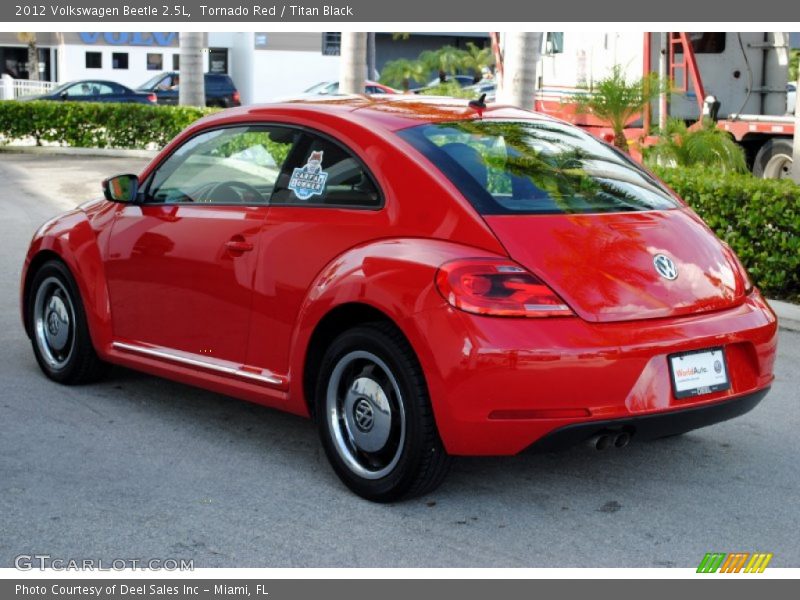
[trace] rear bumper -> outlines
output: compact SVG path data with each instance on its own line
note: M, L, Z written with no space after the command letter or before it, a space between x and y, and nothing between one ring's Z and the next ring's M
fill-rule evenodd
M770 387L761 390L718 403L654 414L628 418L572 424L555 430L540 439L527 449L532 452L550 452L563 450L587 441L596 436L609 434L628 433L632 442L645 441L680 434L737 417L751 411L766 396Z
M427 381L437 425L446 450L453 455L513 455L533 446L562 446L607 427L635 427L636 439L680 433L746 412L735 413L735 407L746 407L753 397L762 398L771 384L777 345L777 319L757 290L739 306L726 310L670 319L657 319L611 323L589 323L579 318L507 319L467 314L448 307L419 313L409 318L404 327L420 359ZM670 354L723 346L731 384L731 388L691 398L675 398L667 360Z

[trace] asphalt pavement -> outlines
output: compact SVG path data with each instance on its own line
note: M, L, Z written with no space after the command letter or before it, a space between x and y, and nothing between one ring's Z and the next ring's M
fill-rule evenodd
M430 496L391 505L370 504L347 491L329 468L310 421L201 390L117 368L106 382L82 387L62 387L46 379L38 369L18 316L18 283L23 256L32 233L40 223L67 207L99 194L99 180L115 173L139 171L143 160L0 154L0 553L0 566L12 566L16 555L40 553L67 559L194 559L196 567L545 567L695 567L706 552L774 552L771 567L800 567L800 481L797 458L800 451L800 333L782 329L774 388L763 403L746 416L683 436L605 452L577 448L563 453L502 458L458 459L443 486Z

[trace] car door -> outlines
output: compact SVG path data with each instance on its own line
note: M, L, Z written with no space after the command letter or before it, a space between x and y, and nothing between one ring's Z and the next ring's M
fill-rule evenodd
M58 98L65 101L93 101L93 86L94 82L90 81L83 81L70 86L61 92Z
M179 74L167 74L156 87L155 92L157 96L159 104L174 105L178 105L179 95Z
M220 361L244 364L248 335L253 284L257 266L258 248L269 198L283 162L298 133L274 127L240 126L207 130L189 139L165 160L142 183L139 203L120 205L109 237L107 273L114 336L117 341L152 346L168 353L182 353L206 362Z
M125 102L129 100L124 94L120 94L119 92L113 84L106 82L91 82L92 93L89 99L96 102Z

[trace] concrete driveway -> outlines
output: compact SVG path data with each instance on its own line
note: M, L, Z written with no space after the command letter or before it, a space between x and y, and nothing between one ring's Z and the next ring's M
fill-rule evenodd
M24 252L35 227L64 207L99 194L99 179L119 172L138 172L141 160L0 155L0 393L0 566L12 566L16 554L48 553L54 557L110 559L194 558L196 567L247 567L304 566L381 567L696 566L706 552L774 552L773 566L800 566L800 479L796 460L800 451L800 334L782 330L776 381L771 394L756 410L741 418L680 437L599 453L582 448L559 454L491 459L458 459L444 485L431 496L393 505L373 505L354 496L339 483L325 460L311 422L200 390L118 368L106 382L84 387L62 387L48 381L38 369L18 317L18 280Z

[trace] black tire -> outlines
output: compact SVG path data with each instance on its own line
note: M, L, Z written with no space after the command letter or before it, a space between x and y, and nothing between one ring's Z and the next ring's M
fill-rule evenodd
M400 498L418 496L430 492L442 482L449 468L450 459L443 446L434 421L427 388L419 362L406 339L392 324L372 323L353 328L338 336L328 348L322 361L315 393L316 413L320 437L326 454L335 472L350 489L365 499L377 502L390 502ZM358 412L369 411L366 416Z
M97 356L90 337L83 304L76 284L68 268L60 261L52 260L43 264L34 274L27 300L26 310L34 353L40 367L47 377L57 382L70 385L99 381L111 367Z
M789 177L790 173L793 151L792 139L788 138L772 138L765 143L759 150L754 160L753 167L753 173L756 177L763 178L780 179Z

